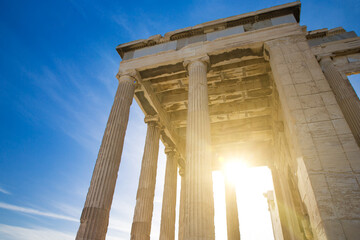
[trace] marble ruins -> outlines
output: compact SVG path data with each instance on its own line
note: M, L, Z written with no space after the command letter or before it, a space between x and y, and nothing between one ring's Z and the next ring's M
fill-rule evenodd
M306 26L299 25L301 3L294 2L283 5L213 21L151 37L119 45L116 49L122 59L117 77L119 84L103 138L83 210L76 239L105 240L116 180L122 153L130 106L134 98L144 113L147 126L147 132L130 239L150 239L159 142L164 143L167 158L160 233L160 239L175 239L175 228L179 229L179 239L194 240L215 240L212 171L219 169L228 155L239 155L250 151L252 157L247 159L247 164L253 166L267 166L271 169L274 181L275 191L267 194L272 215L276 239L309 239L354 240L360 237L360 102L346 76L360 72L360 38L353 32L348 32L341 28L307 31ZM235 192L232 187L226 186L226 204L228 239L240 239ZM178 170L181 177L181 188L179 226L175 226L175 215L177 176Z

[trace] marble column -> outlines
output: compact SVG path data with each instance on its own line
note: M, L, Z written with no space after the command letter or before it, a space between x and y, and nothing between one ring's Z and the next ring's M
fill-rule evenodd
M119 83L112 108L110 114L102 141L93 173L90 185L80 220L80 226L77 233L76 240L104 240L106 235L109 219L109 212L111 207L116 181L123 148L125 134L129 117L129 110L134 94L136 75L134 72L128 75L123 75L119 77Z
M160 232L160 240L171 240L175 239L175 229L176 207L177 180L177 155L173 148L165 148L165 152L167 156L166 168L165 173L165 178L163 198L162 207L161 221Z
M328 82L334 93L338 103L340 107L359 146L360 146L360 103L359 99L350 83L348 79L344 79L341 74L335 67L329 55L325 57L321 58L320 63L325 76Z
M211 142L210 135L210 125L208 101L207 74L209 62L209 57L189 61L185 61L184 64L187 69L189 77L188 110L186 140L186 165L185 174L186 184L185 217L185 235L184 239L189 240L201 239L202 240L211 240L215 239L214 226L214 206L213 193L212 172L210 146Z
M153 205L155 188L157 167L159 146L160 133L160 129L159 122L157 117L146 117L145 120L148 126L141 169L137 194L136 199L136 203L133 220L131 231L131 240L150 240L151 225L153 212Z
M227 228L227 232L228 240L240 240L239 222L238 213L236 194L236 190L235 187L225 175L224 183L225 181L225 194L226 210Z
M179 169L179 174L181 177L181 182L180 197L179 216L179 223L178 236L178 240L184 240L184 229L185 211L185 196L186 192L185 187L186 189L185 178L185 170L182 168Z

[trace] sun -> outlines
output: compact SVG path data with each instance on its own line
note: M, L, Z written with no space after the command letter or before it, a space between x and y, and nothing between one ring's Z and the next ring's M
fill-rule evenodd
M248 167L243 158L232 158L225 163L223 167L223 172L225 179L229 181L234 184L239 181L239 178L245 174Z
M252 158L244 156L240 157L230 157L218 159L222 165L221 170L213 172L214 195L215 211L215 225L216 239L227 239L226 224L225 184L231 184L235 187L236 193L238 212L240 227L241 239L250 240L258 239L269 240L273 240L272 224L268 208L268 204L266 199L263 194L273 189L273 183L270 169L265 166L260 167L248 166L252 162ZM259 228L263 231L258 231Z

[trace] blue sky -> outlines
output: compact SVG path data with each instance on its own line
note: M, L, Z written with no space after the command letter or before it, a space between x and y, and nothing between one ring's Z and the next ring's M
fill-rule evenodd
M85 0L21 1L0 1L0 135L0 239L8 240L47 239L74 239L79 223L79 219L99 147L117 85L116 74L121 59L114 49L118 44L159 34L208 21L261 9L290 1L183 1L176 3L172 1L99 1ZM146 129L141 111L134 100L132 107L111 217L108 239L128 239L128 233L132 218ZM360 35L360 2L356 0L303 0L300 25L307 25L309 30L341 26ZM156 189L154 220L155 231L153 236L157 235L161 205L161 191L164 175L165 157L161 146L159 157L158 183ZM350 81L360 89L360 78L353 76Z

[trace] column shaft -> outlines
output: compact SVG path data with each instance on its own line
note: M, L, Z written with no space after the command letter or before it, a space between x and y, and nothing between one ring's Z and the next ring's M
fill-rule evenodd
M158 157L159 143L160 133L160 128L156 122L152 121L148 123L147 133L143 157L136 200L136 205L133 220L131 232L131 239L138 240L150 240L151 225L153 210L154 193L155 189L157 167Z
M176 207L177 180L177 160L175 152L172 150L168 150L170 151L165 150L167 154L167 159L165 175L164 191L163 195L162 210L161 220L160 235L160 240L171 240L175 239L175 229Z
M88 239L95 240L101 240L105 239L109 218L109 213L111 206L119 167L123 148L125 134L128 122L130 105L131 105L134 93L134 79L129 76L125 75L120 77L119 84L107 124L100 148L84 207L80 221L80 226L76 238L78 240Z
M185 232L185 239L190 240L200 239L205 240L215 238L214 227L214 203L213 196L212 173L210 150L210 126L208 104L207 79L207 64L203 61L197 60L189 63L187 67L189 75L188 115L187 121L186 152L186 162L185 177L186 181Z
M325 57L321 59L320 64L327 80L334 93L338 103L340 107L359 146L360 146L360 102L358 97L355 92L350 83L347 79L344 79L335 67L330 57Z
M179 216L179 223L178 236L178 240L184 240L184 234L185 208L185 203L186 185L184 169L180 169L179 174L180 172L181 180L181 184L180 197Z
M236 194L236 190L234 186L225 175L225 193L226 209L227 229L228 240L240 240L239 222L238 213Z

